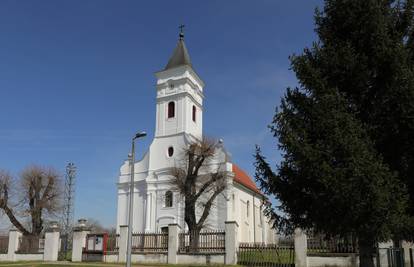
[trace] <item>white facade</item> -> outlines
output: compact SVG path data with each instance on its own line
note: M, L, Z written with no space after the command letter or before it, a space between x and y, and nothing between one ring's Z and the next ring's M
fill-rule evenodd
M172 190L169 170L183 160L183 153L182 149L194 140L202 138L203 93L204 83L195 72L192 67L183 41L181 38L166 68L156 74L157 80L156 87L157 95L155 136L148 150L140 161L135 162L134 185L133 232L154 231L160 231L172 223L176 223L183 229L187 229L184 220L184 208L182 198L177 191ZM223 168L228 171L228 185L224 193L217 197L204 227L212 229L224 229L224 221L236 221L239 226L238 240L242 242L274 242L276 236L274 230L269 227L268 219L264 217L261 204L264 197L257 189L249 177L230 162L223 147L216 152L214 160L211 164L211 168ZM126 225L128 220L130 164L127 159L121 167L118 185L117 228L118 233L121 225ZM166 192L171 190L173 197L172 203L166 203Z

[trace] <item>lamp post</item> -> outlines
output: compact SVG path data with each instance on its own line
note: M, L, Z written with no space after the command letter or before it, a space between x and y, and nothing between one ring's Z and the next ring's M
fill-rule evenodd
M144 137L146 136L146 132L138 132L132 139L132 144L130 162L131 167L130 182L130 191L129 189L130 195L129 199L128 226L127 248L127 260L126 265L127 267L131 267L131 263L132 241L132 235L133 213L133 206L134 184L134 174L135 152L135 140L139 138Z

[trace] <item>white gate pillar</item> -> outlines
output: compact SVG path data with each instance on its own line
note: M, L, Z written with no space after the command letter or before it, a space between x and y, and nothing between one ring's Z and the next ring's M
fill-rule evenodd
M128 230L128 225L121 225L120 228L119 244L118 245L119 249L118 254L118 262L126 262L127 248Z
M78 220L78 226L73 229L73 233L72 252L72 262L78 262L82 261L82 251L83 249L86 245L86 235L90 233L90 229L87 228L85 222L86 224L86 220L82 219Z
M60 236L59 229L57 223L56 224L52 224L50 228L46 231L45 236L44 257L44 261L57 261L58 259L59 245Z
M233 221L226 221L225 224L225 264L228 265L236 265L237 263L238 238L237 236L238 230L238 226L237 222Z
M10 261L16 261L16 252L18 249L19 243L19 239L22 235L17 229L13 229L9 231L9 240L8 247L7 260Z
M294 241L295 261L295 267L307 267L307 237L305 233L299 228L296 228L294 232Z
M169 224L168 227L168 264L175 264L179 263L177 261L178 241L179 230L180 228L178 224Z

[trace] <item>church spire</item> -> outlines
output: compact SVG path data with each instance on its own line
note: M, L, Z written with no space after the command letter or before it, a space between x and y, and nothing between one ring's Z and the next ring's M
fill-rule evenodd
M179 39L176 47L164 70L172 69L173 68L184 65L192 66L189 54L185 45L184 40L184 33L183 31L184 25L180 25L179 28L180 28Z

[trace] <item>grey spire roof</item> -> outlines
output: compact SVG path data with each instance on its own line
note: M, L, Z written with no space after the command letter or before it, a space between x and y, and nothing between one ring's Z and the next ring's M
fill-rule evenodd
M183 39L183 35L180 34L180 38L175 49L164 70L172 69L173 68L184 65L192 66L189 54L186 47Z

